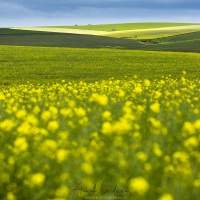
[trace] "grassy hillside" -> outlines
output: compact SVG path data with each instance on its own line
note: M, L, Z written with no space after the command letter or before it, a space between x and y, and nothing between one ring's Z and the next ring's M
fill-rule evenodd
M1 84L24 83L28 81L35 82L52 82L64 79L69 81L74 80L81 80L90 81L101 80L114 77L122 80L125 76L132 77L136 75L143 79L145 78L152 79L159 78L164 75L171 75L176 78L181 76L181 71L185 69L188 73L188 77L194 78L200 75L200 54L184 53L174 53L138 51L109 49L93 49L55 48L33 47L26 47L0 46L0 64Z
M132 23L114 24L109 24L95 25L77 26L55 26L53 27L60 28L58 27L63 28L78 29L89 30L108 31L117 31L128 30L145 29L156 28L167 27L180 26L193 25L190 23L156 23L152 22L154 23Z
M183 30L177 35L173 37L168 37L161 39L157 31L151 31L157 39L152 40L150 35L147 34L151 33L149 32L142 31L139 36L138 32L136 39L122 38L118 38L103 36L99 36L79 34L57 33L46 32L38 31L18 30L8 29L0 29L0 45L29 46L33 46L60 47L83 48L108 48L125 49L140 50L173 51L196 52L200 52L200 43L199 36L200 32L196 32L192 33L182 34ZM173 32L167 32L168 36ZM151 39L145 39L143 38L150 38Z
M41 46L62 47L85 48L116 48L135 49L140 48L138 47L142 45L139 42L135 41L130 41L125 39L111 38L113 37L98 36L86 35L78 34L56 33L37 31L20 30L6 29L1 29L0 32L0 45L4 45L27 46Z
M137 40L148 39L155 39L177 35L189 33L200 31L200 25L191 25L189 26L180 26L172 27L166 28L168 27L163 28L145 29L132 30L124 31L118 31L108 34L108 36L113 37L131 39Z
M147 40L143 44L147 43L145 49L148 50L173 51L178 51L182 52L186 51L200 52L200 31L198 32L183 34L182 34L175 36L169 37L157 39L152 41L154 43L152 46L151 42L150 45L147 44L152 40Z

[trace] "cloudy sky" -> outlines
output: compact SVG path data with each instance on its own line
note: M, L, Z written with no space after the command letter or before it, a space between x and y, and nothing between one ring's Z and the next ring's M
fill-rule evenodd
M55 25L94 24L126 22L161 21L169 22L173 21L180 22L195 22L200 23L200 0L0 0L0 27L19 26Z

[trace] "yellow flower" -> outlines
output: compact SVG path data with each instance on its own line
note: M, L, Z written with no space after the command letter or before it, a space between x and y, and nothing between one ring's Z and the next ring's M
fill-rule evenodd
M9 132L15 127L15 122L11 119L6 119L0 123L0 129L4 131Z
M9 192L8 191L6 200L16 200L16 196L11 192Z
M138 152L136 155L137 159L144 162L146 161L148 157L147 154L146 154L143 152Z
M118 96L120 97L124 97L125 96L125 92L121 89L122 90L119 90Z
M65 117L71 117L72 118L74 114L73 115L73 111L72 108L63 108L60 110L60 114L64 116Z
M137 111L140 112L144 112L145 111L145 107L144 107L140 105L137 106Z
M159 113L160 111L160 104L157 102L150 105L150 110L154 112L155 113Z
M146 194L146 193L149 189L149 183L142 177L138 177L131 179L129 183L129 188L130 192L135 193L141 196Z
M61 187L57 189L55 195L57 196L55 197L63 198L67 198L69 194L69 188L66 186L61 186Z
M180 151L176 152L173 154L173 158L175 162L179 162L184 163L188 162L189 157L187 153L185 152L178 152Z
M182 94L177 90L174 91L175 96L180 96Z
M110 122L104 122L102 125L101 132L104 134L108 135L112 133L112 126Z
M153 150L154 154L158 157L162 156L163 153L161 149L160 150L160 145L158 143L154 143L153 146Z
M48 139L46 140L42 143L41 148L42 151L47 151L45 152L49 151L54 152L57 148L57 143L53 140Z
M160 80L159 84L162 85L166 84L165 83L165 81L164 80Z
M76 106L76 102L74 100L70 100L69 99L68 104L70 108L74 108Z
M185 75L186 75L187 72L186 71L182 71L182 74Z
M191 122L187 121L183 124L183 126L182 130L190 134L194 134L195 132L195 128Z
M87 162L86 164L86 162L82 164L81 167L81 168L86 174L91 175L93 172L93 168L91 164Z
M49 111L43 111L41 115L41 117L44 121L48 121L51 117L51 112Z
M55 121L50 121L48 124L47 129L50 131L54 132L59 129L59 125L58 121L54 120Z
M59 149L58 151L57 149L56 155L57 161L60 163L64 161L68 158L68 151L64 149Z
M109 119L111 115L111 112L107 111L105 111L102 113L102 117L105 119Z
M175 169L173 165L168 165L164 168L164 172L167 174L170 174L175 172Z
M20 119L24 119L25 118L27 114L26 110L22 109L20 111L19 109L16 113L16 117Z
M32 129L32 128L30 124L26 122L23 122L17 129L17 131L21 134L30 134Z
M45 175L42 173L36 173L32 175L31 174L30 181L31 185L34 186L42 186L44 183L45 179Z
M112 129L113 131L117 133L122 134L126 133L131 130L132 127L130 122L123 118L121 118L121 119L113 124Z
M149 87L151 84L151 82L147 79L145 79L144 82L144 86Z
M193 123L195 124L193 124L195 129L200 130L200 119L197 120Z
M167 193L163 194L159 199L160 200L173 200L174 199L173 196Z
M141 85L139 84L134 88L134 92L137 94L141 94L143 90L142 89Z
M162 124L159 120L152 117L150 117L149 120L154 128L159 129L163 128L162 127Z
M49 109L49 110L51 113L53 117L53 118L57 118L58 110L58 108L54 106L50 106Z
M87 117L83 117L83 118L79 120L79 124L82 126L87 126L88 124L88 118Z
M104 94L105 95L100 95L96 93L92 94L92 95L90 99L91 102L95 102L99 104L99 105L106 106L108 103L108 97Z
M39 123L39 121L37 117L32 114L28 115L26 120L27 122L28 123L32 125L33 126L37 126Z
M155 94L154 98L157 99L159 99L162 95L162 93L158 91L156 91Z
M64 141L65 139L66 141L69 136L69 133L66 131L60 131L58 134L58 135L61 141L62 139Z
M0 92L0 100L5 100L6 98L6 96L2 93L4 92Z
M37 104L33 109L33 113L37 114L40 113L41 110L39 106Z
M84 117L86 114L86 112L83 108L79 107L80 108L75 108L74 110L78 117Z
M14 142L14 145L15 151L19 152L27 150L28 146L28 144L26 140L26 138L22 137L17 138Z
M197 138L195 137L191 137L189 138L184 142L184 146L190 149L191 148L197 147L199 143Z

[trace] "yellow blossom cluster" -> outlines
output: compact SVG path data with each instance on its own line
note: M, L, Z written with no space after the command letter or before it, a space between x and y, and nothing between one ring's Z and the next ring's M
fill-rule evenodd
M101 198L145 200L152 199L164 200L183 199L191 200L200 198L200 103L199 99L200 83L199 79L188 80L184 71L183 76L180 80L169 77L164 77L159 80L141 80L136 77L132 79L127 78L120 80L110 79L97 82L87 83L82 81L78 82L69 82L63 81L52 84L32 84L1 86L0 91L0 199L16 200L27 199L72 199Z

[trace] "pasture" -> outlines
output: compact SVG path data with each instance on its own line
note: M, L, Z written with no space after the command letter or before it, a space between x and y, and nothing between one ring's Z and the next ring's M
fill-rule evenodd
M2 29L1 34L0 43L5 45L30 46L49 46L62 47L85 48L119 48L137 50L164 51L187 52L200 52L200 43L199 39L200 31L200 24L171 23L132 23L134 24L98 25L90 26L50 27L26 27L10 29ZM113 31L108 30L113 28Z
M14 29L0 29L0 148L0 199L11 200L35 200L54 199L65 200L108 199L147 200L151 199L164 200L197 200L200 195L200 176L199 172L200 164L200 105L199 101L200 83L200 74L199 33L198 24L158 23L140 23L136 24L124 24L75 27L43 27L43 31L30 28ZM108 35L95 35L75 33L51 32L51 28L70 30L74 28L86 29L94 31L107 32ZM134 38L130 34L137 32L138 37ZM110 31L111 27L115 27L116 31Z

